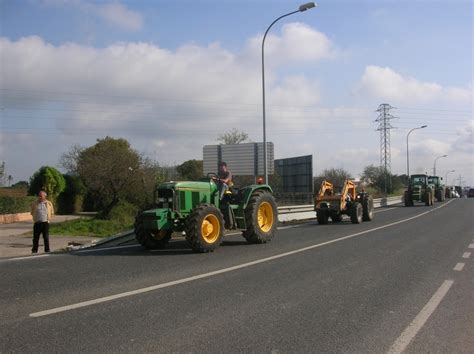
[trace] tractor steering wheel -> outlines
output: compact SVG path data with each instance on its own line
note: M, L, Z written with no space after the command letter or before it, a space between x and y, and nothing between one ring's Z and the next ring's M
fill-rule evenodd
M207 173L207 178L211 179L213 180L218 178L218 175L216 173L210 172L211 173Z

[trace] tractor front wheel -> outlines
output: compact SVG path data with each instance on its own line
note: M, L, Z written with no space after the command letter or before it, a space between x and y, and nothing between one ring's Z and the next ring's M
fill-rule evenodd
M316 213L318 224L323 225L328 224L329 216L329 209L325 208L319 208Z
M278 221L277 206L273 195L268 192L262 191L260 190L253 193L245 210L245 218L247 229L242 234L245 239L250 243L255 243L260 244L268 242L273 238L276 231Z
M171 238L172 234L172 230L164 230L154 231L146 230L143 226L143 224L138 217L135 223L134 228L136 240L145 248L150 250L155 249L164 249L168 243Z
M361 204L357 202L356 202L352 204L350 211L350 218L352 223L355 224L359 224L362 222L363 216L363 208Z
M370 196L366 196L363 200L363 205L362 203L363 211L363 221L370 221L373 219L374 213L374 205L373 198Z
M194 252L202 253L211 252L213 251L221 244L224 233L224 220L221 211L212 205L207 204L203 204L198 206L192 211L187 220L185 228L186 239Z
M411 196L412 195L408 192L410 191L405 191L404 194L404 204L406 207L410 207L414 205Z

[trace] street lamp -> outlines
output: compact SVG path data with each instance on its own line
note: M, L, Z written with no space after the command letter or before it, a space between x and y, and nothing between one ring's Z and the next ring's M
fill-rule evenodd
M445 185L448 186L447 178L449 173L454 172L456 171L454 170L450 170L452 171L447 171L445 175Z
M436 157L434 161L434 165L433 172L434 176L436 176L436 164L438 159L447 157L449 155L444 155Z
M408 132L406 140L407 150L407 176L408 180L410 178L409 165L409 136L412 131L425 128L427 127L427 125L423 125L419 127L417 127L412 129Z
M279 17L272 22L265 32L262 42L262 93L263 115L263 143L264 165L264 177L265 183L268 183L267 158L266 133L266 122L265 99L265 86L264 63L264 45L266 37L269 31L274 24L278 21L283 18L299 12L303 12L316 6L314 2L310 2L299 6L298 10L285 14Z

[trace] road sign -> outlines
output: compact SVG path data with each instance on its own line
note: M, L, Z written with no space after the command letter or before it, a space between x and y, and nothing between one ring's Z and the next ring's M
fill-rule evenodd
M306 156L302 156L275 160L275 169L277 174L281 177L283 192L300 193L313 193L313 176L312 155L308 155Z
M219 145L206 145L203 149L203 166L204 174L212 172L216 173L220 162L225 161L233 175L250 176L254 176L263 175L263 143L243 143L245 144ZM274 150L273 143L267 142L267 169L269 174L274 174Z

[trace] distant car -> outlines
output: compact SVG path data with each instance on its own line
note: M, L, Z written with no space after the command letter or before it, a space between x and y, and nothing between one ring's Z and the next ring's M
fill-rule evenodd
M470 188L472 189L469 189L468 193L466 194L468 194L468 198L474 197L474 188Z

